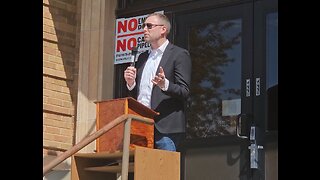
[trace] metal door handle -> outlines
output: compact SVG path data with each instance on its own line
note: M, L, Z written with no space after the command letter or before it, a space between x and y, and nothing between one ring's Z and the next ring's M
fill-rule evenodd
M245 136L240 135L239 130L239 129L241 125L241 120L242 114L239 114L236 121L236 133L239 138L246 139L249 137Z

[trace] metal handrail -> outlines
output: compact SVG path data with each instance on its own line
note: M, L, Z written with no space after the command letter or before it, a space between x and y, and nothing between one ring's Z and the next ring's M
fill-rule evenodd
M66 159L68 158L83 148L87 145L107 132L111 129L124 121L130 120L128 124L130 125L131 121L132 120L130 119L139 121L148 124L153 124L154 122L152 119L136 115L130 114L125 114L118 117L97 131L85 138L75 145L70 149L64 152L58 156L49 163L43 167L43 176L44 176L51 170ZM128 137L126 137L128 133L127 133L128 131L130 135L130 128L131 127L126 125L124 130L125 136L124 141L127 141ZM124 153L129 151L127 149L129 148L127 143L124 143L124 150L123 148Z

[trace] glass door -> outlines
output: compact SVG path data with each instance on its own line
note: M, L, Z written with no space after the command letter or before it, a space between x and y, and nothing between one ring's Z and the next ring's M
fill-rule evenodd
M187 113L186 136L186 141L183 152L184 171L182 175L184 180L203 179L274 179L277 175L272 167L276 163L274 158L270 158L266 161L264 145L269 142L268 149L273 141L266 142L268 130L277 131L275 127L277 123L277 113L274 109L275 102L270 100L267 91L277 84L277 5L273 2L256 1L258 2L222 6L214 8L175 14L176 30L174 38L176 44L189 50L192 60L192 71L191 96ZM269 163L267 168L264 163Z

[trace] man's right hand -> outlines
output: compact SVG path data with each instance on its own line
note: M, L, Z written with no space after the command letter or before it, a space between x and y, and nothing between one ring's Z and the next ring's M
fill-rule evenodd
M130 88L134 83L136 78L136 68L132 66L129 66L124 72L124 76L125 80L127 83Z

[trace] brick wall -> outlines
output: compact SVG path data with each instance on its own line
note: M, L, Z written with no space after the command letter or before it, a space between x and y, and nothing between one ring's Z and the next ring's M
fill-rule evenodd
M66 150L71 148L74 144L76 111L77 97L78 67L79 39L78 32L80 23L79 20L79 9L78 5L82 1L72 0L43 0L43 143L44 149Z

